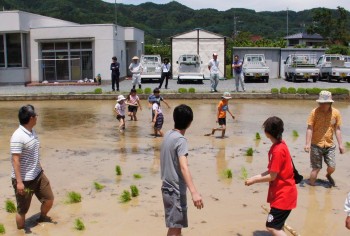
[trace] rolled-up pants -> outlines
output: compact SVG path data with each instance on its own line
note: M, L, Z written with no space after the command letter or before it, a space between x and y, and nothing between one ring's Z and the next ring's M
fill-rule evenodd
M137 74L133 74L132 77L132 85L134 86L138 84L139 85L141 85L141 74L139 73Z

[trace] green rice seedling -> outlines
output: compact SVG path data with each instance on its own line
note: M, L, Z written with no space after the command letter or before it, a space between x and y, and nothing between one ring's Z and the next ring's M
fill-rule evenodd
M85 226L82 220L78 218L76 220L75 218L74 227L75 229L81 231L85 230Z
M72 192L68 192L68 201L66 202L71 203L77 203L81 202L81 194L73 191Z
M117 164L115 171L116 169L116 175L120 176L121 175L122 175L121 167L118 165Z
M248 173L245 167L242 167L241 170L241 179L246 180L248 177Z
M248 148L246 151L246 156L253 156L253 152L254 152L253 148Z
M143 176L139 174L135 174L132 176L136 179L141 179L142 177Z
M102 94L102 88L97 88L94 90L94 94Z
M5 226L2 224L0 224L0 234L5 234L6 233Z
M231 179L233 175L232 176L232 172L231 169L226 169L224 172L225 177L229 179Z
M139 196L139 191L136 185L131 185L130 187L131 191L131 195L132 197L136 197Z
M350 148L350 142L346 142L346 147L349 148Z
M192 87L188 89L188 92L191 93L195 93L195 88L192 88Z
M297 131L295 130L293 130L293 137L299 137L299 135Z
M151 94L152 93L152 89L148 87L144 89L144 93L147 94Z
M261 138L259 133L257 131L255 137L256 140L260 140Z
M15 203L11 200L10 201L9 199L5 201L5 206L6 212L11 213L15 213L17 211Z
M105 186L97 182L94 182L94 186L97 191L101 191Z
M125 203L131 200L131 195L129 191L128 190L124 190L120 197L120 201L123 203Z

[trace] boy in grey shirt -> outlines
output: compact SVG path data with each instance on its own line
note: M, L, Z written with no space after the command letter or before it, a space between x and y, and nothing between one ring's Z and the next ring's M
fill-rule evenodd
M188 166L187 158L188 154L187 140L184 136L186 129L190 126L193 119L193 113L191 108L186 105L179 105L174 109L173 116L175 127L166 133L161 147L160 160L161 164L162 194L165 212L165 218L166 226L168 229L167 236L181 236L181 232L182 228L188 227L186 189L187 187L190 191L195 208L200 209L204 207L201 195L197 191L194 185Z

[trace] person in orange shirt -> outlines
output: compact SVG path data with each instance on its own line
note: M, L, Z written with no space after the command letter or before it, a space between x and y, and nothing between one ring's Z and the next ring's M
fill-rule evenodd
M304 150L310 154L310 161L312 170L310 174L309 184L314 186L317 178L317 176L322 167L322 161L323 159L327 166L327 172L326 176L331 186L335 186L335 181L331 176L335 169L336 164L335 161L335 150L336 148L333 139L333 134L335 134L339 147L340 154L343 154L345 150L343 145L341 131L340 127L342 123L340 112L331 106L333 102L331 92L327 91L321 91L318 99L319 107L313 109L308 119L308 125L306 133L306 143Z
M234 120L235 118L228 108L228 100L232 98L229 92L225 92L221 98L222 98L218 105L217 116L217 121L216 121L219 125L219 127L217 128L213 128L211 133L204 135L207 136L214 135L215 131L222 131L222 135L221 138L223 138L225 137L226 125L226 112L228 112Z

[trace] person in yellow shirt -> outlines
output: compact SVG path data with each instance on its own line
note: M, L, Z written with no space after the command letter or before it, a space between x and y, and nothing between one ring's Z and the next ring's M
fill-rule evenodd
M207 136L214 135L215 131L222 131L221 139L225 137L226 125L226 112L228 112L234 120L235 118L229 109L228 104L228 100L232 98L229 92L225 92L221 98L222 98L218 105L217 116L217 121L216 121L219 125L219 127L217 128L213 128L211 133L204 135Z
M344 149L340 127L342 123L340 111L332 107L333 102L331 92L327 91L321 91L319 95L319 99L315 101L320 105L317 108L313 109L308 119L306 135L306 144L304 148L305 151L310 153L310 161L312 170L310 174L309 184L314 186L317 178L317 176L322 167L322 161L323 159L327 166L327 172L326 176L331 186L335 186L335 181L331 176L335 169L336 164L335 159L335 150L336 148L333 139L333 135L335 134L338 143L340 154L344 154Z

